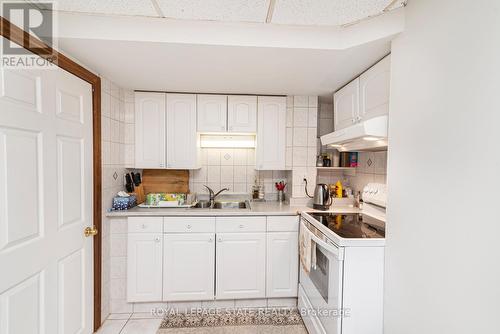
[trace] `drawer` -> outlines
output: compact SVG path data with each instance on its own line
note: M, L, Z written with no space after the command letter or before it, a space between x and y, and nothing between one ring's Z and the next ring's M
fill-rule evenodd
M163 223L165 233L171 233L202 232L215 232L215 217L165 217Z
M128 233L162 233L163 225L162 226L163 218L161 217L128 217Z
M216 231L219 232L266 232L266 217L239 217L216 217Z
M296 216L267 216L267 231L276 232L293 232L298 231L299 223L299 216L295 215Z

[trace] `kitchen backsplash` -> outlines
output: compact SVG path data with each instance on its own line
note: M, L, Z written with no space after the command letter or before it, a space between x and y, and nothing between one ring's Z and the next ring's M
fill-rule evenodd
M381 183L386 183L387 165L387 151L383 151L379 152L358 152L358 167L353 171L348 171L344 172L340 171L320 171L318 174L317 182L330 184L335 183L339 180L343 183L344 186L348 186L352 188L354 194L358 191L362 191L363 187L368 183L374 182Z
M110 266L110 225L108 219L105 215L106 211L111 205L112 199L118 191L123 190L123 176L126 171L126 166L133 165L134 151L134 91L123 89L106 79L101 77L101 134L102 156L102 237L102 287L101 312L102 320L106 319L111 310L110 288L112 284L113 276Z
M276 193L274 183L285 179L285 171L255 171L255 149L251 148L201 148L201 162L202 166L199 170L190 170L190 190L199 194L206 194L207 190L203 185L207 185L216 191L222 188L229 188L229 192L239 194L250 194L256 176L264 186L267 196L271 196Z

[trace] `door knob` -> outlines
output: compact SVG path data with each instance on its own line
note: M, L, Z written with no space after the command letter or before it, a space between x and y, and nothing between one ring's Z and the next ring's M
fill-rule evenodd
M98 234L98 231L96 227L94 226L90 227L86 227L84 230L84 234L86 238L87 237L94 236Z

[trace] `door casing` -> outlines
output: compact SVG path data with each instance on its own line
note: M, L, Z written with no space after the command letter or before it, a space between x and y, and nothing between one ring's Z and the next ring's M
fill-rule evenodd
M101 82L100 77L75 62L69 58L53 49L40 40L21 29L4 18L0 16L0 35L9 40L24 47L24 48L45 59L52 59L55 65L92 85L93 137L93 223L99 231L102 231L102 215L101 152ZM94 239L93 262L94 260L94 317L94 332L101 326L101 272L102 262L101 258L102 250L102 236L100 232Z

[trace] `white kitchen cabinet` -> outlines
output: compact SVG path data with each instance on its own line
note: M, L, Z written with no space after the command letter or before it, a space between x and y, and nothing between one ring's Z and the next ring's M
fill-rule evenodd
M161 233L128 233L127 256L127 302L137 302L162 301L162 249L163 237Z
M374 117L389 114L390 78L390 54L383 59L365 72L360 77L360 99L359 120L364 121Z
M286 145L285 141L286 133L286 97L259 96L258 99L257 135L256 154L256 170L285 170Z
M345 128L354 124L357 122L359 113L359 78L356 78L334 94L334 127L335 131Z
M244 96L232 95L228 97L228 121L227 119L228 126L227 131L233 133L255 133L257 129L257 96Z
M215 262L215 233L180 233L178 234L164 234L164 240L163 277L163 301L183 301L214 300Z
M199 152L196 128L197 126L196 121L197 117L196 106L196 95L192 94L166 94L166 167L177 169L194 169L199 168Z
M349 83L338 91L334 93L334 130L337 131L355 124L378 116L387 115L389 111L390 81L390 54L370 68L360 76Z
M197 128L198 132L227 132L227 95L217 95L197 95Z
M264 298L266 293L266 233L217 233L216 258L216 299L258 298Z
M266 290L266 297L270 298L275 297L296 297L298 289L298 232L271 232L267 234L267 251Z
M135 92L135 168L164 168L166 163L165 140L165 93Z

